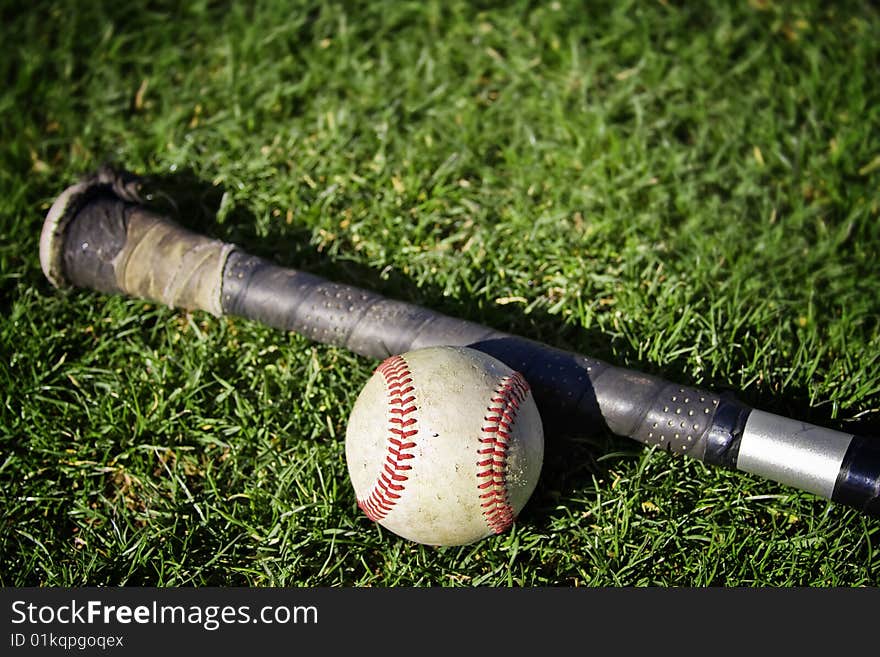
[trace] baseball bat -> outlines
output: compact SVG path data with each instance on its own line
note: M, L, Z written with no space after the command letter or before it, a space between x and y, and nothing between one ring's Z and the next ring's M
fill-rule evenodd
M144 180L127 172L105 168L66 189L53 203L44 222L40 242L40 264L48 280L57 287L71 286L153 300L171 307L245 317L285 331L293 331L318 342L344 347L361 355L379 359L424 347L444 345L470 346L495 357L522 373L531 386L542 417L570 427L603 426L615 434L722 467L744 471L860 509L863 513L880 517L880 439L841 432L755 409L728 396L675 383L424 308L266 261L230 244L192 232L149 206L142 195Z

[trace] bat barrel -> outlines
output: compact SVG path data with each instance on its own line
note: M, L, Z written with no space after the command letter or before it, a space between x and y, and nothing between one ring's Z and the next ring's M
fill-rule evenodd
M45 276L56 286L68 285L150 299L172 307L206 311L217 316L237 315L377 359L435 345L471 346L493 356L522 373L530 385L545 423L560 430L581 431L597 426L675 454L690 456L711 464L756 474L857 508L866 513L880 516L880 441L830 430L759 411L716 393L668 381L420 307L269 262L229 244L192 232L146 207L140 199L138 179L124 173L105 170L67 189L50 208L41 236L40 259Z

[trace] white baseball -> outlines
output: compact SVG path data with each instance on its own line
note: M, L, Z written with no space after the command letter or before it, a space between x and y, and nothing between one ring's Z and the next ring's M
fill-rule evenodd
M346 462L359 507L373 520L406 539L429 545L464 545L508 529L535 489L543 462L544 439L541 418L525 379L500 361L477 350L461 347L431 347L388 358L378 367L361 392L352 409L346 433Z

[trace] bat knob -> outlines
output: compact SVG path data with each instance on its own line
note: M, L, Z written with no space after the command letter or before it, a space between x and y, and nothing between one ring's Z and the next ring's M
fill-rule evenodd
M39 250L41 268L47 279L56 287L61 287L71 284L64 273L63 258L65 244L65 232L69 223L86 204L100 194L112 194L124 201L141 202L142 179L128 171L115 169L105 165L95 173L84 178L69 187L60 194L53 203L48 212L41 231Z

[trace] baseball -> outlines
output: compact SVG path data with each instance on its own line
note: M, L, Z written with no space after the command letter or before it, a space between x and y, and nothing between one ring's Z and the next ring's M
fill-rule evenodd
M416 542L435 546L467 544L508 529L535 489L543 462L544 440L541 420L526 379L497 359L467 347L430 347L387 358L375 371L355 401L349 420L345 443L347 466L358 504L367 516L395 534Z

